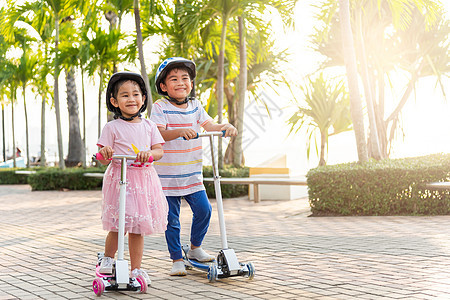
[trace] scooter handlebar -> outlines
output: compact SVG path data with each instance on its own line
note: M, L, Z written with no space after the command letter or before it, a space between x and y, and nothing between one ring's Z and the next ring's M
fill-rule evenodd
M114 154L112 158L111 158L107 160L117 159L121 159L123 158L132 160L136 160L137 156L135 155L124 155ZM93 155L95 159L100 160L105 160L101 153L97 153ZM148 162L151 163L154 161L153 156L150 156Z
M196 139L201 137L212 136L216 136L225 137L226 131L224 130L222 131L213 131L201 133L197 133L197 135L190 139ZM184 137L183 138L184 140L188 140Z

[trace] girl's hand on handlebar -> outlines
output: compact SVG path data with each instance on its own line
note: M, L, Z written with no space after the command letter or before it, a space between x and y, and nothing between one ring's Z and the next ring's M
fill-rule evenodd
M114 151L111 146L105 146L99 150L99 153L103 156L104 160L110 160L112 157L114 153Z
M187 129L180 129L180 137L185 138L183 139L189 140L197 137L197 132L194 130L190 128L185 128Z
M140 151L136 156L136 161L143 163L146 163L150 161L150 160L152 161L154 160L149 158L152 157L153 159L152 151L150 150L148 151Z
M219 130L224 131L225 131L225 137L237 136L238 132L236 128L233 125L229 124L224 124L224 126Z

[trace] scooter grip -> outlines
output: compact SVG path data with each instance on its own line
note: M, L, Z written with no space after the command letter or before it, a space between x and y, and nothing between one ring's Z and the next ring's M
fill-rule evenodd
M95 156L94 157L98 160L105 160L105 159L102 155L101 153L97 153L93 155ZM112 158L111 158L107 160L112 160Z
M98 160L105 160L101 153L96 153L95 155L94 153L94 158ZM154 159L153 156L150 156L148 160L149 163L153 163ZM107 160L111 160L114 158L111 158Z
M226 133L226 131L224 130L222 130L222 137L225 137ZM199 138L199 133L196 133L196 136L190 139L195 139ZM184 140L188 140L184 137L183 138Z
M196 136L190 139L198 139L199 138L199 134L197 133L196 132ZM183 138L184 140L188 140L184 137Z

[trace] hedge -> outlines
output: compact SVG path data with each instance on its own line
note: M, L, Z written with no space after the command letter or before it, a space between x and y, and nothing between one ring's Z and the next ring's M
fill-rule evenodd
M33 190L59 190L63 189L78 190L84 190L101 189L102 183L102 178L84 177L83 173L103 173L107 167L101 167L97 168L67 168L63 170L56 168L11 169L0 169L0 184L30 184ZM222 185L222 193L223 197L236 197L248 194L248 185ZM224 177L249 177L249 167L237 168L230 166L225 166L224 170L219 170L220 175ZM205 186L208 196L214 198L215 196L214 185L211 183L206 183ZM205 166L203 169L204 177L212 177L212 167ZM15 170L33 170L37 172L29 175L16 174Z
M241 196L248 195L248 184L241 185L229 184L221 184L222 198L228 198L237 197ZM249 168L247 167L238 168L231 166L224 166L224 168L219 170L220 177L228 178L233 177L249 177ZM216 196L215 194L214 183L207 182L209 183L204 183L208 197L215 198ZM203 177L213 177L213 171L211 166L203 166Z
M28 182L31 186L32 190L59 190L63 189L78 190L85 190L100 189L102 185L102 178L96 178L83 176L84 173L93 173L97 172L100 173L104 172L105 168L67 168L63 170L56 168L48 168L29 175Z
M320 167L310 170L307 175L308 192L312 216L331 215L444 215L450 214L450 192L430 190L425 187L426 183L450 180L450 154L434 154L420 157L397 159L388 159L380 161L372 161L365 163L350 163Z
M26 184L27 182L27 175L17 174L16 175L15 171L20 170L26 170L22 168L0 168L0 184Z

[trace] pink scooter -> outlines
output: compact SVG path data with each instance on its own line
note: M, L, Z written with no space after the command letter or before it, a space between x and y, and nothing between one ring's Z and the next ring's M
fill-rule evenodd
M120 185L119 208L118 248L118 256L113 265L113 271L111 275L101 274L99 271L99 263L96 268L96 277L93 282L93 290L96 296L101 296L105 291L136 291L142 293L146 293L147 289L150 285L150 282L147 283L145 278L141 275L129 278L129 272L128 261L124 260L124 246L125 224L125 214L126 190L127 182L126 178L127 164L127 160L136 160L136 155L113 155L113 159L121 159L121 176ZM93 156L98 160L104 160L101 154L98 153ZM99 259L103 257L103 253L98 253L97 255ZM150 157L149 163L153 163L153 157Z

